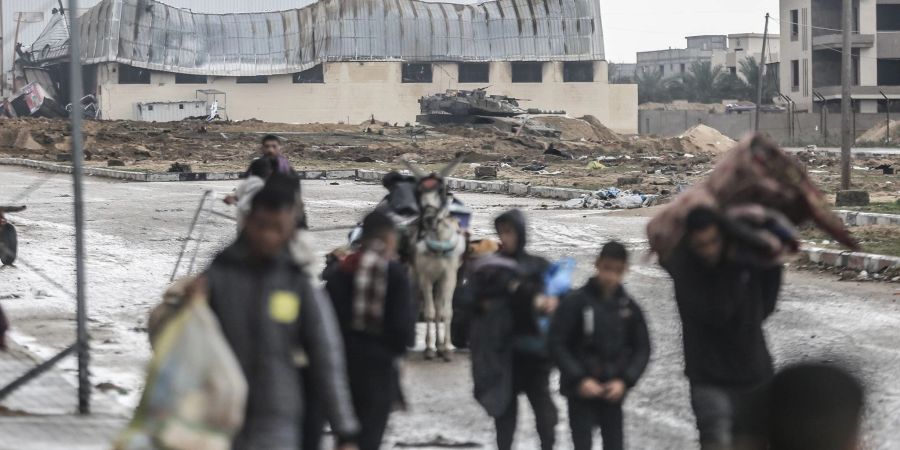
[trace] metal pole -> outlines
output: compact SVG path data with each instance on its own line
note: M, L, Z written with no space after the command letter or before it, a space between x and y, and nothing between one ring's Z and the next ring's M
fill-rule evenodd
M891 101L887 95L882 91L879 93L884 97L885 101L886 119L886 142L889 143L891 142L892 138L890 130L891 121L890 117L891 107Z
M3 0L0 0L0 97L5 97L6 82L5 63L5 34L4 27Z
M842 17L843 30L842 63L842 96L841 100L842 122L841 172L841 189L848 190L851 184L851 175L850 171L852 142L851 135L851 123L852 105L851 101L852 69L852 45L851 34L853 27L853 15L852 0L843 0Z
M83 150L82 115L77 107L71 114L72 130L72 147L75 233L77 326L78 388L78 410L80 414L89 414L91 389L88 370L89 364L89 348L87 328L86 282L84 234L83 163ZM80 100L83 96L82 71L80 56L80 36L78 22L75 12L78 11L78 0L69 0L70 48L70 100L73 105L80 105Z
M764 34L760 62L758 68L758 87L755 117L754 131L758 132L760 120L760 107L762 102L765 67L767 42L768 38L768 28L770 15L766 12Z

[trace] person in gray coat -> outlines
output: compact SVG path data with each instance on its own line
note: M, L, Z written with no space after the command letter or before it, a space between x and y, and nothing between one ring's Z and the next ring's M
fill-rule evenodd
M311 376L336 436L338 447L343 450L354 449L360 427L353 411L341 334L332 308L310 277L291 257L287 245L295 231L295 193L276 174L255 197L243 231L235 242L217 255L203 276L208 287L210 307L219 320L224 335L241 366L249 386L245 423L233 442L234 450L299 449L303 438L300 424L304 414L303 375Z

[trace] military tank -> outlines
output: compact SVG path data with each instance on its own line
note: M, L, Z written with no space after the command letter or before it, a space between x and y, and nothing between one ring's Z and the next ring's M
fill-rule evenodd
M525 109L519 103L520 99L502 95L488 95L485 87L473 90L448 90L442 93L421 97L419 101L421 114L427 116L441 115L464 116L513 117L527 114L565 114L565 111L547 111L536 109Z

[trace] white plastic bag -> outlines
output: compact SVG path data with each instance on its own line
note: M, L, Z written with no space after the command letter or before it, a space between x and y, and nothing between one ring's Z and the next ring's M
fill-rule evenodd
M154 354L149 365L145 388L139 405L130 424L120 436L115 446L115 450L230 450L233 437L243 425L247 392L247 384L240 367L221 331L217 320L202 295L195 295L182 303L170 318L164 322L154 340Z

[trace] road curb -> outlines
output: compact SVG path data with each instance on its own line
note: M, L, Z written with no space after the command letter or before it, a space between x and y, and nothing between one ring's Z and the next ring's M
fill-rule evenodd
M522 196L529 196L560 200L568 200L593 194L590 190L542 186L532 186L520 183L504 181L487 181L456 178L447 178L448 187L452 190ZM236 172L212 173L157 173L135 172L101 168L86 167L83 171L86 175L141 182L215 181L237 180L242 173ZM304 180L340 179L355 179L361 181L380 183L386 172L382 171L358 169L344 169L340 170L321 170L299 171L298 176ZM72 166L18 158L0 158L0 165L20 166L60 173L72 173Z
M85 175L141 182L168 182L191 181L224 181L240 179L242 172L201 172L179 173L157 173L137 172L91 167L84 167ZM27 167L51 172L72 174L73 166L40 161L16 158L0 158L0 165L7 165ZM306 180L323 179L353 179L357 177L357 170L313 170L297 172L299 177Z
M895 214L873 213L844 210L836 210L835 212L847 226L885 225L896 225L900 226L900 215Z
M863 253L851 252L813 247L807 247L800 250L801 256L810 262L838 268L845 268L860 271L864 270L872 274L881 272L890 269L900 269L900 257Z

